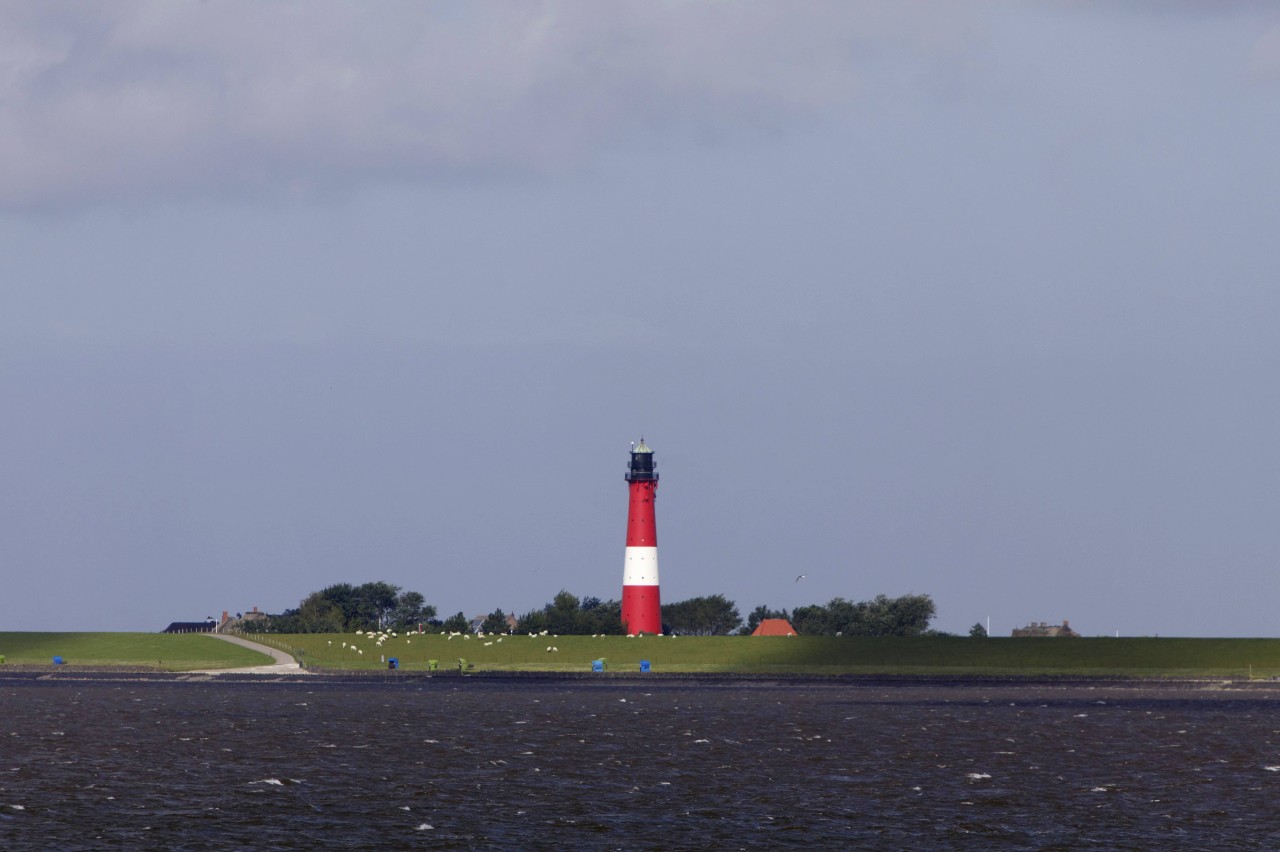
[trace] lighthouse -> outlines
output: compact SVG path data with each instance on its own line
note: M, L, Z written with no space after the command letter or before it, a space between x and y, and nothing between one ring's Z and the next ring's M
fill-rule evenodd
M625 554L621 619L625 631L629 634L658 634L662 633L659 588L656 524L654 506L659 477L655 469L653 452L642 439L638 445L633 445L629 469L624 477L629 484L629 504Z

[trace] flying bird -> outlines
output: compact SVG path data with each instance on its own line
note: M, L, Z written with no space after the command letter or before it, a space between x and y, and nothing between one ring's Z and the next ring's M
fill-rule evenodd
M807 578L807 574L801 574L796 577L795 582L797 583L801 581L802 580Z

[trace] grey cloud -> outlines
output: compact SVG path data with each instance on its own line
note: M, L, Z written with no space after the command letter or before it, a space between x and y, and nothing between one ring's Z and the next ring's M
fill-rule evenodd
M780 128L800 117L815 120L855 98L859 87L858 58L874 43L900 44L915 52L947 54L964 28L953 14L841 4L757 4L543 3L476 7L466 4L123 3L89 9L70 3L1 11L0 151L0 205L11 208L55 207L107 198L140 201L197 195L254 194L285 198L348 188L369 181L492 172L557 170L577 163L623 137L651 132L706 134Z

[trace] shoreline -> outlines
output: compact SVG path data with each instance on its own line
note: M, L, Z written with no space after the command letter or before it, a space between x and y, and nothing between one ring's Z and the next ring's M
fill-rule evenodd
M59 666L56 670L45 664L10 664L0 667L0 687L8 683L143 682L162 684L242 684L293 683L311 686L330 684L409 686L437 682L455 686L465 681L475 684L558 683L578 685L641 685L731 687L907 687L1005 687L1009 688L1094 687L1157 689L1187 688L1280 691L1280 680L1221 676L1060 675L902 674L741 673L721 672L632 672L458 671L426 672L347 670L249 671L241 669L176 672L137 667Z

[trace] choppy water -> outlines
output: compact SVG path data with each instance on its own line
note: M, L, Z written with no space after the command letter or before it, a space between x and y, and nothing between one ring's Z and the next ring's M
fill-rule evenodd
M232 683L0 681L0 849L228 849L580 848L584 849L805 847L816 848L1280 848L1280 692L1266 689L857 685L551 681L436 680L393 683Z

